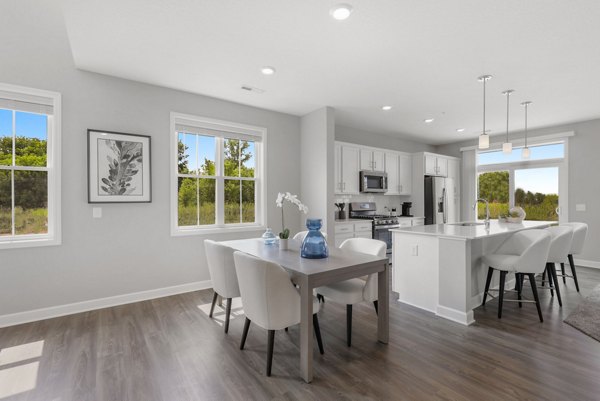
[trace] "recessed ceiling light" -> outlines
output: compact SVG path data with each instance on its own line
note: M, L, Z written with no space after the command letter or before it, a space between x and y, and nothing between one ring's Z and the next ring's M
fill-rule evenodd
M392 106L382 106L382 110L384 111L388 111L392 109Z
M457 131L455 132L461 133L465 131L465 129L464 128L460 128L455 130Z
M435 120L432 118L427 118L429 119L425 119L424 122L427 123L431 123Z
M351 5L344 3L336 5L330 10L330 14L334 19L339 20L344 20L348 18L351 14L353 9Z
M276 70L274 67L269 66L265 66L261 68L261 70L262 74L267 75L271 75L275 74Z

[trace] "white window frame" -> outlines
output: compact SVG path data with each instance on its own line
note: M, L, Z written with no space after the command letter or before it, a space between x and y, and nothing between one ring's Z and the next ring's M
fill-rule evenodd
M266 128L253 126L175 112L170 112L170 147L171 157L170 161L171 181L170 191L171 203L171 236L203 235L219 233L245 232L252 231L263 231L266 227L266 212L265 208L266 196L266 160L267 132ZM216 221L214 225L187 226L178 226L178 134L177 125L191 126L200 130L206 130L208 135L213 131L231 133L233 137L240 135L256 138L255 143L255 219L255 223L224 224L224 205L223 192L217 188L223 188L225 179L231 178L243 180L245 178L235 177L224 177L222 169L223 141L222 137L216 136L216 150L215 161L216 177L203 177L217 179L215 199L215 209Z
M538 168L558 167L559 171L559 223L564 223L568 222L568 213L569 209L568 204L568 179L569 175L568 171L569 137L574 135L570 133L555 139L549 137L539 138L531 138L528 142L529 146L539 146L560 143L564 143L564 158L559 158L536 160L524 160L517 162L500 163L494 164L479 165L479 154L485 152L477 152L476 175L476 194L479 193L478 185L479 179L479 174L487 172L502 171L508 171L509 175L509 208L514 206L515 197L515 170ZM512 150L521 152L521 148L524 144L523 139L513 142L513 146L518 146L520 147ZM501 146L491 146L489 151L496 151L501 150ZM477 212L474 217L478 219Z
M32 99L41 98L50 103L53 109L52 115L48 115L47 134L47 167L2 166L0 169L9 170L48 171L48 233L40 234L0 236L0 249L9 249L16 248L60 245L62 240L61 231L61 94L57 92L0 83L1 98L36 104ZM14 219L14 198L13 200L13 221Z

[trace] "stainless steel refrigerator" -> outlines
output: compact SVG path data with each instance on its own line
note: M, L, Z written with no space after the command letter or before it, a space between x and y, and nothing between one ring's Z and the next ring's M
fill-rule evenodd
M454 180L450 178L431 176L425 176L424 201L425 221L425 225L453 223L456 222L455 189Z

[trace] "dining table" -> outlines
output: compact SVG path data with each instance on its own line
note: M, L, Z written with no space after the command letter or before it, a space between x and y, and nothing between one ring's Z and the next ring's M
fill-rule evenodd
M221 244L267 261L281 265L289 274L292 282L299 287L301 299L300 346L300 365L301 375L305 382L310 383L313 378L313 325L312 321L313 309L313 290L318 287L374 273L378 273L378 313L377 340L382 343L387 344L389 339L389 295L390 283L388 258L330 247L328 257L320 259L301 258L300 253L301 241L289 239L288 249L280 249L277 243L267 245L262 238L246 239L225 241Z

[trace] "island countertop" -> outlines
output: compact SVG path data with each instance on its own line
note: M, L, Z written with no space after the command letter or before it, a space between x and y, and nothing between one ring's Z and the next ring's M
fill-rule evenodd
M526 229L545 228L558 223L554 221L525 221L521 223L505 223L495 220L491 220L489 229L485 229L485 225L465 226L454 224L443 224L405 227L389 230L391 231L406 234L411 234L444 237L460 238L469 240L490 237L520 231Z

